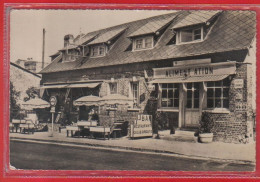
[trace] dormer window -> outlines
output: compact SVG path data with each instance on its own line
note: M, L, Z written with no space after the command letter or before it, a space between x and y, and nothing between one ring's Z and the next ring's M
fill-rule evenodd
M90 57L100 57L105 56L106 52L106 46L104 45L94 45L96 46L92 46L90 55L92 56Z
M203 40L203 27L199 27L201 28L192 28L181 30L180 29L177 33L177 42L176 40L177 44L179 44L191 42L198 42Z
M140 50L153 48L153 44L154 40L153 41L153 36L146 36L148 37L143 37L134 39L133 44L133 50Z

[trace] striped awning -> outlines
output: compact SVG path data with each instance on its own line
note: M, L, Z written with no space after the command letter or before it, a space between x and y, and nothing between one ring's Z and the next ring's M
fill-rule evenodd
M45 85L40 88L43 89L58 88L86 88L84 87L90 88L94 88L101 84L101 82L96 82L94 83L75 83L65 84Z

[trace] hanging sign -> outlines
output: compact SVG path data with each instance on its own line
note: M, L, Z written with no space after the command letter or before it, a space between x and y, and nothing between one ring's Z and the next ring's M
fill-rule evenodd
M51 96L50 99L50 105L52 106L56 106L57 102L57 100L56 96Z

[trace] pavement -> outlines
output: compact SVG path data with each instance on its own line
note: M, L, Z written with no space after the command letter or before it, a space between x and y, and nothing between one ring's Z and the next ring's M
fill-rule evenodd
M110 149L129 150L143 152L147 152L163 154L170 154L188 158L203 159L207 160L224 161L239 163L246 163L255 164L255 158L256 154L255 143L241 144L225 143L221 142L203 143L196 143L181 141L176 141L160 139L146 138L136 139L132 140L126 137L119 138L113 139L108 140L72 137L66 137L66 131L63 129L61 133L56 133L56 131L52 137L50 137L50 133L46 132L36 132L32 134L10 133L9 136L11 140L22 140L38 142L46 142L58 144L63 144L84 145L94 147L98 147Z

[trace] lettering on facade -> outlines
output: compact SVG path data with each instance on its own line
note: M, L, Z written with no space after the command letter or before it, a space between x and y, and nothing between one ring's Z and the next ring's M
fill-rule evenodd
M168 77L172 77L185 76L189 76L198 75L196 76L203 75L212 75L214 74L214 70L213 67L200 67L198 68L193 68L183 69L167 70L165 72L165 76Z

